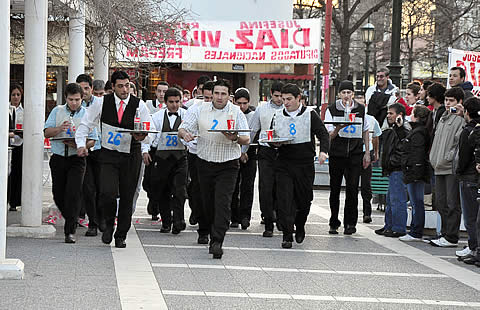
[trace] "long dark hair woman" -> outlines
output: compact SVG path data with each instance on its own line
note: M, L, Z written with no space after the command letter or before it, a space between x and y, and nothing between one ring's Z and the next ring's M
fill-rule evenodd
M13 84L10 88L10 120L13 128L12 128L9 136L10 138L9 144L12 148L11 170L8 181L8 202L10 206L10 211L16 211L18 206L21 206L22 178L23 143L23 136L22 132L23 128L23 117L24 113L23 106L23 88L18 84Z

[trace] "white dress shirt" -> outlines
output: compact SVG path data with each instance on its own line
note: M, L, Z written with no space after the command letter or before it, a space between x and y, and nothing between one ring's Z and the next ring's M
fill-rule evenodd
M94 128L99 124L101 117L104 97L95 97L92 103L87 110L76 132L75 139L78 148L85 147L86 143L86 138L90 132ZM148 109L143 101L139 101L139 110L141 122L150 122L150 130L156 130ZM148 153L150 141L155 138L155 134L149 134L141 143L142 153ZM117 113L120 107L120 101L122 101L115 93L114 96ZM130 99L130 93L124 101L123 108L125 111Z

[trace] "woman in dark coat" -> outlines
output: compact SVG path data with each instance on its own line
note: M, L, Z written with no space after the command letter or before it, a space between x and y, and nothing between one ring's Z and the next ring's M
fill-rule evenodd
M421 241L423 236L423 231L425 220L424 197L424 191L425 183L429 183L430 175L430 165L428 160L429 156L428 152L430 143L428 131L426 127L426 123L430 116L430 110L424 106L420 105L416 105L413 110L411 116L412 121L410 123L412 129L404 140L404 146L405 154L402 160L402 169L404 176L404 182L407 186L408 192L412 206L412 221L410 227L410 232L406 235L399 238L402 241Z

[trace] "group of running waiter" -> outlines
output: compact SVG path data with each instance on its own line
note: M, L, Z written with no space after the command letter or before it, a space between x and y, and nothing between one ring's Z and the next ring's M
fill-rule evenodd
M86 236L95 236L100 228L103 243L109 244L114 240L116 248L124 248L141 184L149 199L147 208L153 219L161 218L161 233L178 234L186 228L184 207L187 197L191 208L190 225L198 224L198 244L209 244L209 252L215 259L223 256L222 246L228 227L248 228L250 224L257 160L259 176L259 202L265 229L262 237L272 237L274 233L274 222L283 234L282 248L291 248L294 240L301 244L305 237L305 226L313 197L314 159L317 154L320 165L327 160L330 144L343 147L346 139L353 139L355 146L363 144L362 124L359 129L360 137L338 134L345 125L334 126L328 131L316 110L301 104L302 93L297 85L274 82L271 88L271 100L255 109L249 106L250 94L246 88L237 88L231 101L232 90L229 81L222 79L210 81L208 77L202 77L197 81L196 98L184 103L182 91L161 81L156 88L156 99L144 102L130 92L130 78L124 71L116 71L111 75L112 92L101 97L85 96L83 86L91 83L85 75L65 87L66 105L55 107L45 124L45 137L52 140L52 155L50 163L52 174L54 200L65 219L65 243L75 243L76 216L84 203L90 222ZM338 114L350 103L329 106L330 117ZM357 113L357 119L364 120L364 109L351 107L350 113ZM319 142L319 149L316 153L316 138ZM338 208L332 215L338 217ZM336 221L333 226L341 226Z

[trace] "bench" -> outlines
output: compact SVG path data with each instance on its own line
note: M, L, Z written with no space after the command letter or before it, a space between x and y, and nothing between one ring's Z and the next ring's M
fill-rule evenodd
M372 167L372 175L371 182L372 194L377 194L378 196L378 203L377 210L385 210L386 201L386 197L388 189L389 183L388 177L384 176L382 176L382 168L380 167Z

